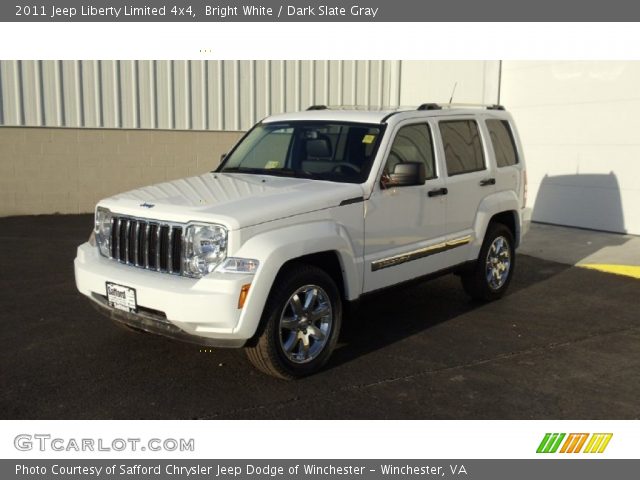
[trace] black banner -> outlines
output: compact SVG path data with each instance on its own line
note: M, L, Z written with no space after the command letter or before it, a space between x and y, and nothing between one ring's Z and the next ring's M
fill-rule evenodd
M3 480L33 478L44 480L100 479L105 480L125 479L154 480L184 479L251 480L380 480L398 478L433 478L481 480L511 480L570 479L591 480L636 478L640 460L578 459L541 459L518 460L165 460L0 460L0 476Z
M640 17L640 3L624 0L611 0L607 2L592 0L547 0L525 1L501 0L349 0L330 0L318 2L307 0L243 0L209 1L205 0L181 1L150 0L144 1L38 0L26 2L20 1L0 3L0 21L5 22L432 22L455 21L473 22L532 21L638 21Z

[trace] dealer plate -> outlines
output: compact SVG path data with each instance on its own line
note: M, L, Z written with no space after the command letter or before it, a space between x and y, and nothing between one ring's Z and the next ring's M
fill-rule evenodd
M109 306L121 310L128 312L136 313L137 309L136 290L132 288L116 284L110 282L106 282L106 287L107 299Z

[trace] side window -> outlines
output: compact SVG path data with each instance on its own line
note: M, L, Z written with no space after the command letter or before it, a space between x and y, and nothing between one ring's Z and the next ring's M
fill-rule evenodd
M426 179L432 179L437 177L436 172L432 138L430 129L427 124L417 124L403 127L399 130L395 137L385 165L384 174L392 173L395 167L398 163L411 162L421 162L425 164Z
M444 121L439 123L445 154L447 169L449 176L478 171L485 169L484 157L482 145L477 123L471 120L457 120L453 121Z
M497 166L500 167L512 166L518 163L518 159L511 129L508 122L504 120L487 120L486 123L496 157Z

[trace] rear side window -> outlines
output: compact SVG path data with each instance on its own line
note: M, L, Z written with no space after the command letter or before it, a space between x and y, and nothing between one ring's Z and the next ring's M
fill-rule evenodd
M399 130L395 138L390 151L385 168L385 174L392 173L396 164L407 162L421 162L425 164L426 179L431 179L436 178L435 162L430 128L425 124L417 124L403 127Z
M516 151L515 144L510 126L508 122L503 120L487 120L486 123L488 129L495 154L498 167L503 167L515 165L518 163L518 159Z
M439 126L444 146L448 175L450 176L483 170L485 169L484 157L482 145L477 123L470 120L440 121Z

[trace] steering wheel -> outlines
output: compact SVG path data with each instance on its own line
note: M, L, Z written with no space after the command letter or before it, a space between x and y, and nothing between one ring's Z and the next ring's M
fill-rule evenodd
M347 170L351 170L351 172L356 174L360 174L361 172L360 168L352 164L345 162L340 162L332 168L331 172L336 172L341 171L343 167L347 169Z

